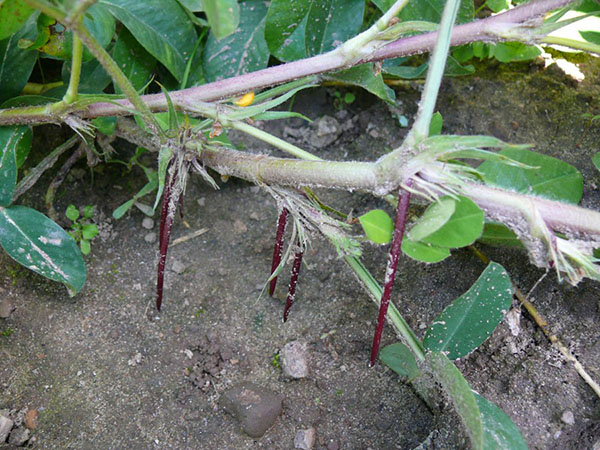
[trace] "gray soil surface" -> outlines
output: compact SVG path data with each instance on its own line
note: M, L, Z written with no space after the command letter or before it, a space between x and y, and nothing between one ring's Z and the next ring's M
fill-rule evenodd
M454 446L435 430L449 428L443 418L435 417L414 391L386 367L367 368L377 309L332 247L322 238L314 237L300 277L297 300L285 325L281 320L289 274L282 274L274 298L259 295L269 273L277 212L272 197L242 180L231 179L214 191L196 176L189 181L185 199L185 220L176 219L172 239L206 227L207 233L169 249L165 300L160 314L154 310L157 245L146 242L142 213L136 209L119 221L110 220L112 211L146 183L140 170L129 174L118 164L94 170L93 185L89 170L77 170L57 192L56 207L95 205L102 234L92 244L86 288L72 300L64 288L22 268L2 252L0 256L0 296L17 307L7 319L0 319L0 409L16 417L21 410L36 409L39 416L28 445L35 448L120 449L293 449L296 432L315 427L317 449L412 449L431 436L438 448ZM489 134L514 143L533 143L538 152L557 156L579 168L585 179L584 206L600 210L598 190L599 175L590 158L600 150L600 128L580 116L584 113L600 114L600 63L595 59L580 64L587 79L577 84L554 66L545 70L534 63L485 68L474 77L445 79L438 105L445 120L444 133ZM600 438L600 402L593 392L547 340L525 311L515 310L519 333L512 334L505 319L488 341L458 365L475 390L502 408L515 422L532 449L591 449ZM292 139L325 158L371 160L399 144L408 129L400 127L387 106L358 91L357 100L342 113L334 108L333 90L321 89L299 95L293 107L313 119L335 115L348 129L325 148L313 149L300 132ZM534 291L532 301L555 332L597 381L600 377L600 284L586 280L575 287L559 283L551 272ZM424 265L402 257L393 301L419 336L450 301L466 291L485 267L464 248L439 265ZM251 382L283 395L283 413L261 439L249 438L217 402L222 393L238 382ZM530 265L524 252L479 246L508 270L515 284L527 293L544 272ZM275 355L287 342L305 341L310 358L308 378L289 380L277 366ZM376 207L392 210L382 201L362 193L322 192L322 201L356 216ZM364 244L364 263L381 282L385 268L387 248ZM412 121L419 95L418 85L397 89L398 111ZM63 132L51 127L36 142L39 156L61 141ZM38 188L19 201L43 210L43 192L50 179L42 178ZM297 120L262 125L269 131L283 137L285 126L296 130L307 125ZM261 143L233 135L247 149L267 151ZM385 345L397 340L389 325L384 332ZM131 147L123 144L121 159L129 158Z

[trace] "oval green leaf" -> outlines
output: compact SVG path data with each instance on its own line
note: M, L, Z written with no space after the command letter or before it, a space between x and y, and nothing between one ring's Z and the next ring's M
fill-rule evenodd
M475 398L480 411L483 428L483 450L507 449L514 450L527 450L528 447L519 430L507 414L497 406L480 395L474 392Z
M156 60L141 46L127 29L123 28L119 33L114 47L112 51L112 55L115 61L132 84L136 90L140 90L146 86L156 65ZM116 85L114 85L115 93L119 94L122 90Z
M288 0L273 0L270 4L266 20L264 36L271 54L283 61L291 61L301 59L306 57L305 35L308 13L312 0L298 0L291 2Z
M423 343L426 348L433 351L441 351L447 353L448 358L452 360L466 356L474 350L490 336L503 318L512 303L513 287L508 274L501 265L491 262L478 279L467 292L452 302L436 319L432 326L427 330Z
M211 31L216 39L220 40L232 34L236 29L240 20L240 8L236 0L202 0L203 9L207 17L208 22L211 28Z
M436 263L441 261L450 256L450 250L446 247L441 247L426 243L413 241L405 237L403 240L401 248L406 255L418 261L428 263Z
M365 4L364 0L313 0L309 9L307 18L305 43L308 57L324 53L335 48L357 34L362 24Z
M415 357L409 348L401 342L398 342L387 346L382 349L379 354L379 359L400 376L408 381L415 380L421 373L417 365Z
M163 64L176 79L180 82L184 74L187 60L191 55L197 39L197 35L193 24L180 4L175 0L148 0L141 2L133 2L129 0L100 0L99 4L105 5L117 20L123 24L146 50Z
M383 100L394 105L395 95L394 91L385 84L381 73L375 75L373 64L369 63L370 64L362 64L346 70L338 72L326 78L329 79L342 82L342 83L361 87L371 93L377 96Z
M267 9L267 3L261 0L249 0L240 4L240 22L236 31L226 38L219 40L211 33L206 44L203 57L204 73L207 80L212 81L231 77L266 68L269 56L269 52L264 36L264 31Z
M0 40L7 38L12 34L19 30L25 22L34 11L34 9L22 0L4 0L0 2Z
M377 244L385 244L391 241L394 229L394 225L388 214L384 210L376 209L368 212L358 218L361 225L368 239Z
M485 224L483 233L479 239L479 242L493 246L516 247L523 247L523 245L514 232L503 224L493 222L489 222Z
M427 209L423 214L407 233L407 238L413 241L420 241L438 230L449 221L456 209L456 204L455 200L449 197L443 197L428 207Z
M86 278L86 268L81 253L74 240L58 225L47 217L35 210L21 206L13 206L6 208L0 207L0 244L7 253L16 261L26 267L48 278L65 284L71 297L82 289Z
M429 368L435 380L440 384L442 388L448 396L454 408L461 420L470 439L472 449L479 450L483 449L483 428L482 419L474 393L466 380L455 365L450 361L446 355L440 352L429 352L425 358L425 363Z
M459 196L455 204L455 211L447 222L438 230L427 236L423 241L427 243L443 247L453 248L457 248L472 244L483 233L484 216L484 212L471 200L465 197Z
M11 202L16 184L19 162L22 164L31 146L32 133L29 127L25 126L12 126L8 127L0 127L0 206L8 206Z
M524 194L535 195L559 201L576 204L581 200L583 189L583 177L579 171L567 163L552 157L527 150L510 148L501 150L500 154L535 168L522 168L490 161L486 161L479 166L478 170L482 173L484 181L488 184L519 192Z
M37 26L36 24L37 14L33 14L27 21L16 33L7 38L0 41L0 103L18 95L22 91L30 76L39 53L35 50L25 50L18 47L18 43L20 39L34 39L37 33Z

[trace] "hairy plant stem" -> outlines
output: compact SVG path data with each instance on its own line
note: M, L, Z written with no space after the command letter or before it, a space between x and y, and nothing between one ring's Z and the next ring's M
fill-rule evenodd
M389 253L385 276L383 293L381 298L376 328L373 341L370 359L370 367L374 366L378 355L383 330L388 309L391 299L401 248L407 217L410 200L410 191L406 190L402 190L399 195L399 203L396 211L394 233ZM411 180L406 181L407 188L411 186Z
M337 49L325 54L272 67L232 78L178 91L171 92L170 96L174 103L210 102L235 96L250 91L256 91L307 76L344 69L358 64L421 53L431 50L436 43L438 32L432 32L399 39L374 50L358 60L348 61L348 57ZM513 36L506 37L509 31L520 27L542 17L548 12L574 2L574 0L540 0L522 4L506 12L480 20L456 26L452 31L451 45L456 46L476 41L497 42L517 39ZM139 110L148 122L148 111L167 111L167 102L163 94L153 94L140 97L104 49L94 40L95 44L87 37L80 34L81 28L77 32L82 41L98 59L129 99L110 102L100 102L77 108L76 112L85 118L120 115L130 115L133 108ZM0 110L0 125L46 123L58 121L59 117L40 107L30 107L17 110ZM64 13L43 0L25 0L28 4L61 21L65 20Z
M81 41L77 35L73 35L72 61L70 78L67 90L62 99L65 104L71 104L77 100L81 69L82 62L83 48Z
M592 42L582 41L571 39L555 36L547 36L542 39L541 43L552 45L558 45L578 50L594 53L600 56L600 45Z

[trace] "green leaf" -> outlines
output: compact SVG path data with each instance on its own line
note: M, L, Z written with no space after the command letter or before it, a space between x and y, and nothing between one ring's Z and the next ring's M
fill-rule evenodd
M201 0L179 0L181 4L182 4L191 11L194 12L202 12L203 10L203 1Z
M243 74L265 68L269 57L269 53L264 36L264 31L267 9L267 3L261 0L248 0L240 4L240 22L236 31L226 38L219 40L211 33L206 44L203 57L204 74L208 81L213 81Z
M91 123L96 127L98 131L110 137L114 133L116 126L117 118L113 116L108 117L99 117L92 120Z
M84 94L97 94L102 93L105 88L111 83L111 78L105 70L97 60L93 60L82 63L81 67L80 82L78 89L79 93ZM67 91L71 70L71 61L67 61L63 64L62 77L64 85L51 91L52 95L56 95L60 92L63 93Z
M483 433L484 435L482 420L478 405L474 395L468 383L460 372L456 367L443 353L437 352L426 353L425 362L430 368L432 375L439 383L448 396L455 410L459 415L468 435L470 439L472 449L479 450L483 449Z
M302 114L296 112L290 111L265 111L267 112L260 113L253 116L253 120L275 120L287 118L299 118L304 120L308 122L312 122L312 120Z
M84 224L82 228L82 235L84 239L89 240L93 239L94 237L98 235L99 231L96 225L94 224Z
M107 8L99 4L93 4L86 12L83 19L83 24L93 37L105 48L111 43L115 30L115 21ZM90 51L84 46L83 53L83 61L89 61L94 58ZM69 33L65 45L70 48L67 50L70 58L72 54L72 33Z
M493 246L516 247L523 247L523 245L514 232L501 223L488 222L484 224L484 229L483 233L479 239L479 241L485 244Z
M374 71L374 67L372 63L362 64L326 77L328 79L342 82L348 84L361 87L385 101L394 105L395 95L394 91L385 84L381 73L375 75Z
M594 31L579 31L579 33L584 40L595 44L600 44L600 32Z
M404 21L410 21L415 20L426 21L436 23L440 23L441 17L446 0L417 0L415 1L410 1L402 10L398 16ZM473 0L462 0L460 4L456 22L458 24L472 21L474 14ZM393 1L388 0L389 3L393 4Z
M406 235L407 238L413 241L420 241L438 230L451 219L456 209L456 201L449 197L444 197L439 199L435 203L431 204L418 220L415 225L413 225Z
M382 349L379 354L379 359L400 376L408 381L410 381L418 377L421 373L417 365L416 359L413 354L407 346L400 342L398 342L387 346Z
M158 190L153 208L155 211L158 205L158 204L163 192L167 174L167 169L170 161L173 156L173 151L169 146L164 146L159 150L158 163Z
M305 43L308 56L311 56L324 53L335 48L350 38L356 35L362 24L365 3L364 0L316 0L311 2L307 18Z
M42 214L30 208L19 206L14 206L6 208L0 207L0 244L13 259L24 266L48 278L65 284L71 297L80 291L85 283L86 275L86 269L83 259L75 241L58 225Z
M22 91L30 76L38 56L38 52L34 50L24 50L18 47L18 43L20 39L34 39L37 33L37 14L33 14L27 21L23 27L19 29L16 33L7 38L0 41L0 104L8 99L18 95Z
M581 200L583 189L583 177L579 171L567 163L552 157L525 150L509 149L501 150L500 154L530 166L539 168L529 169L488 161L481 164L478 169L482 173L484 181L488 184L530 195L535 195L559 201L576 204Z
M466 356L474 350L490 336L503 318L512 303L513 287L508 274L501 265L491 262L478 279L467 292L452 302L436 319L432 326L427 330L423 343L427 349L446 353L449 359L454 360Z
M112 214L113 218L117 219L117 220L121 218L131 208L136 200L135 198L132 198L115 209Z
M272 0L267 15L264 34L270 53L282 61L291 61L306 58L305 36L308 13L312 0L297 0L293 1L285 0Z
M427 236L423 241L434 245L451 248L457 248L472 244L482 233L484 221L484 213L473 201L465 197L459 196L455 206L455 211L449 220L438 230Z
M218 41L232 34L236 29L240 21L240 8L236 0L202 0L203 8L208 20L213 35Z
M32 133L30 128L25 126L11 126L9 127L0 127L0 206L8 206L11 202L17 179L17 170L20 164L25 158L31 146Z
M488 450L502 449L519 450L527 450L528 447L519 430L507 414L497 406L480 395L474 392L475 398L480 411L483 428L483 449Z
M410 62L408 57L401 57L399 58L390 59L385 61L382 66L382 71L389 76L402 79L411 79L424 78L427 70L428 64L424 63L417 67L403 65Z
M77 221L77 220L80 216L79 210L72 204L69 204L67 208L65 214L68 219L74 222Z
M429 136L438 135L440 135L442 130L443 122L443 118L440 112L438 111L433 114L430 124L429 131Z
M141 2L133 2L129 0L100 0L99 4L105 5L114 16L118 20L128 29L142 46L152 55L161 62L178 81L182 79L188 59L198 38L193 24L189 19L185 11L176 0L148 0Z
M20 29L34 11L34 9L22 0L4 0L0 2L0 40L5 39Z
M494 57L500 61L505 63L509 62L530 60L535 58L541 54L541 50L535 46L531 46L518 42L503 42L492 45L490 51L490 56Z
M131 33L124 27L119 33L114 47L112 51L112 57L135 88L138 91L146 86L156 65L156 59L151 56L135 39ZM114 89L117 94L121 93L120 88L114 84Z
M495 13L497 13L503 10L508 9L509 5L509 1L507 0L486 0L486 4L489 9Z
M91 251L91 246L89 241L85 239L82 239L79 244L80 244L80 249L82 254L87 256Z
M94 214L94 207L91 205L87 205L83 207L82 215L84 219L88 219L92 217Z
M391 241L394 228L392 220L384 210L376 209L368 212L358 218L361 225L368 239L377 244L385 244Z
M441 247L426 243L413 241L404 237L402 244L402 251L408 256L418 261L428 263L436 263L441 261L450 256L450 250L446 247Z
M592 161L597 170L599 170L600 172L600 152L598 153L597 153L592 157Z
M178 113L175 109L174 105L168 92L166 88L159 83L162 92L166 99L168 108L167 115L167 130L174 131L179 128Z

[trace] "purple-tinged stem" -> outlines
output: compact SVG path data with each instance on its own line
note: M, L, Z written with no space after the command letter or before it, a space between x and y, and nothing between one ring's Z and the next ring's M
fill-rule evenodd
M161 214L159 246L160 257L159 255L157 282L157 297L156 306L158 311L160 311L163 297L164 275L167 254L171 230L174 218L174 213L169 215L169 206L172 200L172 189L176 179L177 179L177 170L175 170L172 176L165 185ZM175 199L173 203L177 203L178 199Z
M399 196L399 202L395 218L395 226L386 270L383 294L382 293L377 324L373 341L369 367L374 365L378 355L382 334L391 297L400 253L401 253L401 246L404 233L410 199L410 192L407 190L401 190ZM408 188L412 184L410 179L405 183Z
M184 218L184 199L183 195L180 195L178 199L179 214L181 219L183 220Z
M287 208L283 207L278 220L277 230L273 254L272 263L271 274L273 274L279 265L281 261L283 246L283 239L288 217L289 212ZM269 291L269 295L272 296L274 292L276 286L277 280L277 275L270 282Z
M294 263L293 264L287 299L283 314L283 322L286 322L288 317L289 311L294 301L298 277L300 271L303 255L303 251L299 250L295 255Z

